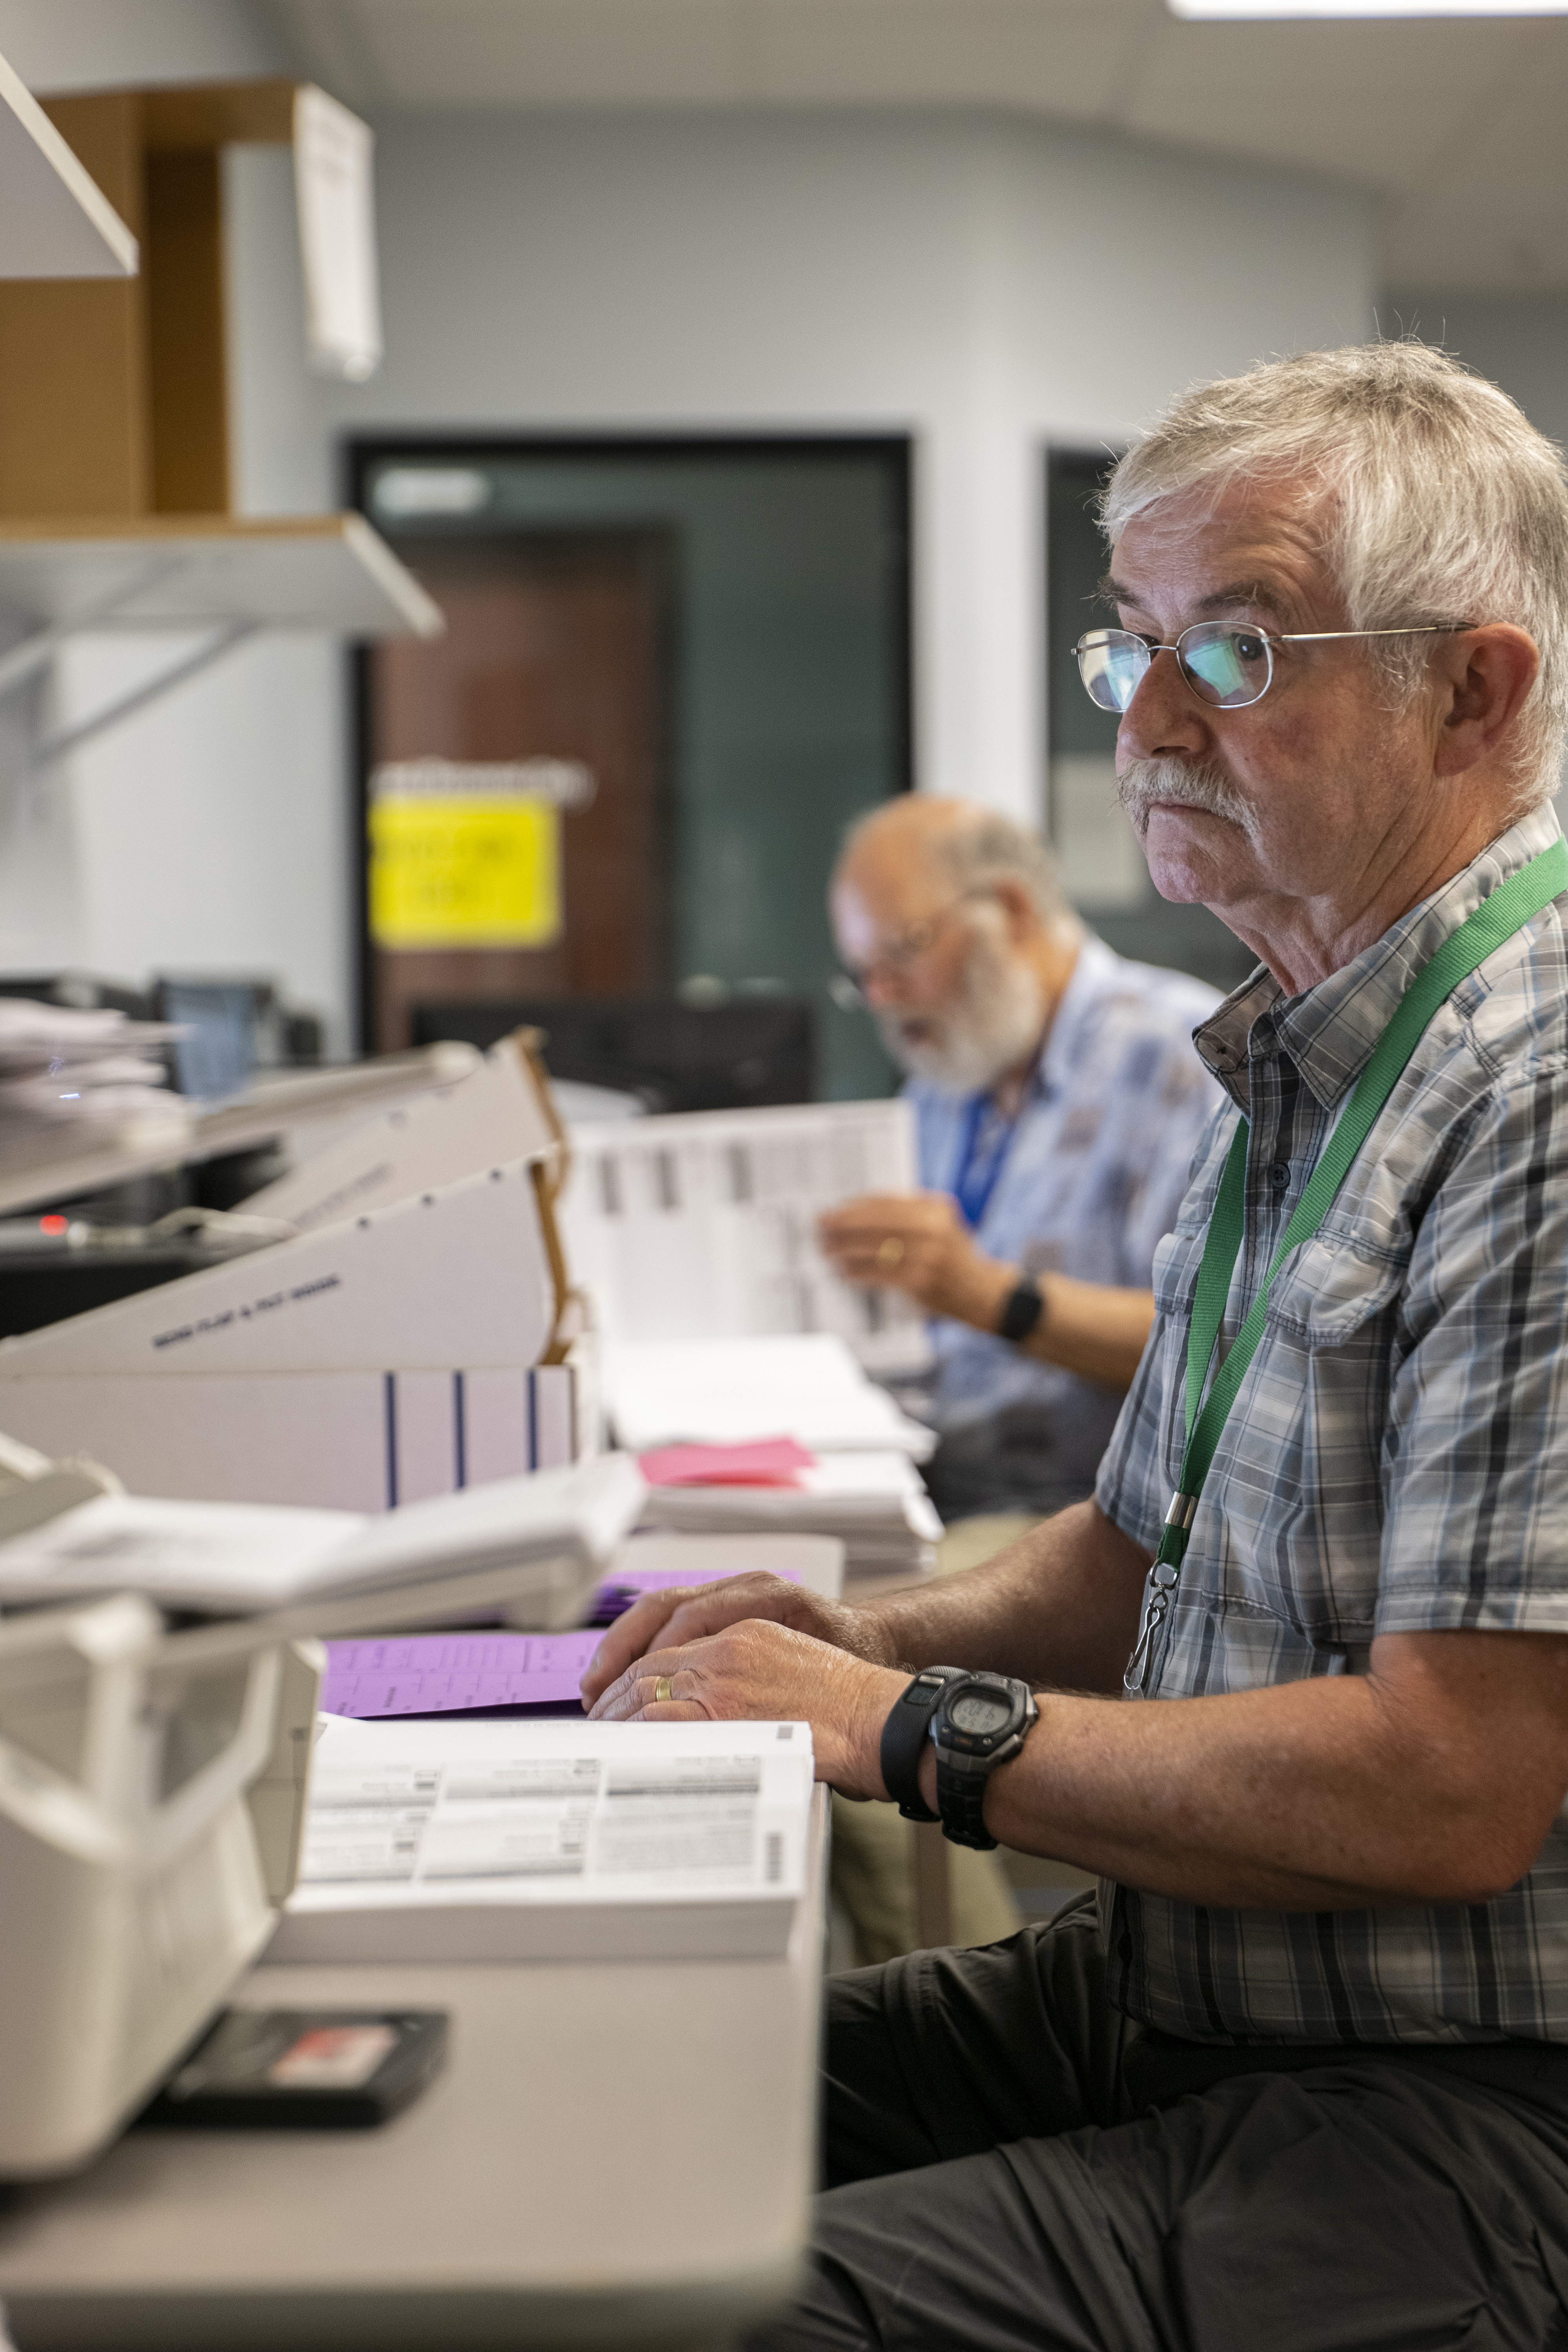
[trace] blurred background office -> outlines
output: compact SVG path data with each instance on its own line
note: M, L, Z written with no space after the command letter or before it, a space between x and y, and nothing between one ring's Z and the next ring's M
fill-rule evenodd
M0 967L10 972L266 974L279 1000L318 1018L330 1056L444 1033L486 1038L517 1005L554 1004L563 1065L668 1108L886 1092L895 1076L863 1015L835 1003L822 887L847 821L906 787L964 794L1047 828L1075 903L1112 946L1227 985L1241 952L1203 912L1158 903L1107 788L1113 728L1077 688L1068 648L1094 613L1094 487L1105 461L1177 387L1281 350L1405 331L1434 336L1500 380L1549 432L1568 424L1568 189L1552 135L1568 57L1563 22L1184 23L1153 0L0 0L0 49L40 92L279 73L316 79L374 126L386 359L365 383L328 383L306 368L288 151L239 144L223 158L234 506L254 515L359 505L446 609L448 633L346 658L328 642L267 635L71 756L37 768L35 745L139 677L146 646L82 639L0 705ZM365 816L416 761L554 764L586 786L559 795L560 907L521 942L414 940L372 912ZM679 1006L651 1037L626 1007Z

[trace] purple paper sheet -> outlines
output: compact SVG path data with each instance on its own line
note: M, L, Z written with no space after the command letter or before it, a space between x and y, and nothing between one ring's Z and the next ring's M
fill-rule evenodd
M559 1706L579 1700L581 1677L599 1643L600 1633L591 1630L548 1635L483 1633L331 1643L321 1705L324 1712L353 1717L383 1717L525 1706Z
M595 1593L593 1617L588 1629L549 1635L482 1632L330 1643L321 1704L323 1712L350 1717L373 1717L524 1706L567 1707L580 1700L580 1681L598 1645L603 1629L644 1593L679 1585L718 1580L730 1570L716 1570L707 1577L687 1570L620 1569ZM797 1572L785 1571L786 1580L799 1582Z

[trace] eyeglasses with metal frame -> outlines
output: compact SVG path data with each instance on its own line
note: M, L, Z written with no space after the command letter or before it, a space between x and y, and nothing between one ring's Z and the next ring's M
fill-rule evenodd
M1475 623L1435 624L1392 629L1298 633L1272 633L1231 623L1195 623L1170 645L1136 632L1107 628L1086 633L1074 647L1080 676L1091 700L1103 709L1124 714L1154 658L1163 652L1173 653L1183 678L1201 701L1213 708L1232 709L1248 707L1260 699L1274 680L1276 646L1426 634L1462 633Z
M986 886L977 886L963 891L930 917L879 943L871 954L858 965L842 964L827 982L829 996L844 1011L867 1008L866 984L878 971L900 979L931 948L948 919L963 904L991 894Z

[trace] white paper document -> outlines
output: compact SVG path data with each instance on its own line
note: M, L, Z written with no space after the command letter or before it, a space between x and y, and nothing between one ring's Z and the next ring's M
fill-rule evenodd
M805 1884L813 1774L810 1726L801 1723L611 1724L444 1719L363 1722L324 1717L314 1761L300 1880L268 1958L285 1961L585 1959L773 1957L784 1951Z
M574 1277L593 1295L606 1336L626 1341L824 1332L837 1335L876 1371L902 1375L923 1370L930 1354L922 1316L900 1293L847 1286L831 1271L816 1241L820 1213L861 1193L910 1192L918 1184L910 1107L899 1099L674 1115L574 1130L574 1169L560 1213Z
M935 1445L934 1433L901 1413L888 1393L865 1378L844 1340L826 1334L769 1338L611 1343L604 1350L605 1404L622 1443L638 1453L669 1443L722 1444L787 1435L816 1454L861 1451L901 1452L916 1461L927 1458Z
M367 125L318 87L304 84L296 93L293 121L296 188L310 359L320 371L358 383L374 373L383 354L373 180L374 138Z

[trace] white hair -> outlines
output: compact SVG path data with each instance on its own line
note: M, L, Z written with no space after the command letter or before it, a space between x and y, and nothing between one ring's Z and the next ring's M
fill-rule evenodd
M1161 500L1203 487L1219 499L1237 480L1316 482L1324 522L1321 551L1354 630L1505 621L1525 628L1538 646L1542 669L1522 712L1511 754L1521 812L1555 793L1568 715L1568 472L1563 457L1502 391L1433 347L1405 340L1301 354L1186 393L1112 471L1101 504L1101 522L1112 544L1130 521ZM1428 638L1370 640L1367 652L1401 708L1419 694L1432 653Z
M933 838L930 849L960 890L981 892L989 885L1006 878L1024 887L1043 922L1051 928L1074 927L1077 919L1063 889L1052 854L1037 833L998 813L979 810Z

